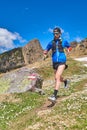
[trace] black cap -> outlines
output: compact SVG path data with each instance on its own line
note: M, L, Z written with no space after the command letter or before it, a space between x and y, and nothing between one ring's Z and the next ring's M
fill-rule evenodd
M53 29L53 33L56 33L57 32L61 34L61 29L57 27Z

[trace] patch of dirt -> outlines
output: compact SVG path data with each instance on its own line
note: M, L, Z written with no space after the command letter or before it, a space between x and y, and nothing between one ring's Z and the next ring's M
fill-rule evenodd
M21 102L21 99L19 98L14 98L16 97L12 94L2 94L4 95L0 95L0 102L4 102L17 103Z
M29 126L23 130L37 130L41 127L43 127L43 124L42 124L38 122L39 123L34 124L33 126Z
M41 117L43 117L45 115L50 114L53 108L54 107L58 105L60 104L58 103L62 103L61 102L66 100L69 99L70 99L78 95L85 94L87 94L87 86L84 86L84 88L86 88L81 91L73 93L69 96L58 97L56 103L52 104L51 102L46 99L46 101L42 107L36 110L37 115ZM87 84L86 83L86 85L87 85Z

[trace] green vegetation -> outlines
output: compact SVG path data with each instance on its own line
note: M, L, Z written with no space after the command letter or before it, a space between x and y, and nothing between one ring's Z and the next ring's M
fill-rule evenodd
M79 62L76 61L71 58L69 60L68 58L67 64L69 65L67 70L65 72L66 75L69 76L75 75L79 75L83 74L87 72L87 67L83 66L83 63Z
M10 80L0 78L0 94L6 92L8 90L9 86Z
M40 74L43 78L43 79L47 79L51 77L51 75L52 77L54 73L51 65L47 66L45 66L38 69L36 69L36 72Z
M69 67L66 71L65 69L64 76L66 77L73 78L72 82L70 83L70 87L65 89L62 84L59 92L59 96L56 105L51 108L47 108L47 105L49 105L49 103L47 100L48 95L51 93L52 93L53 88L53 84L51 84L51 80L48 87L44 88L46 95L41 96L41 95L34 93L29 92L16 94L1 95L0 98L0 130L50 130L86 130L87 128L87 77L83 76L87 74L87 67L83 67L82 63L69 59L68 61ZM47 80L52 79L54 73L52 67L49 63L48 66L43 66L36 70L41 76ZM3 81L2 82L0 78L0 86ZM24 85L26 82L27 81L23 81ZM7 86L8 86L8 84L4 85ZM79 80L76 79L81 79Z
M8 96L7 97L7 98L0 103L0 128L3 130L7 130L7 126L11 125L10 124L10 121L14 121L13 122L17 120L17 118L19 118L24 115L25 115L34 109L40 107L42 104L42 99L41 101L42 97L41 96L35 93L26 92L28 93L13 94L12 96L14 97L12 101L11 102Z
M74 60L71 58L69 58L67 62L68 66L68 69L65 70L64 75L70 76L78 74L76 75L80 75L83 74L87 72L87 67L83 66L84 65L80 62L78 62ZM43 78L47 79L54 75L53 69L51 64L48 64L48 65L40 67L40 68L36 70L40 75L42 75Z

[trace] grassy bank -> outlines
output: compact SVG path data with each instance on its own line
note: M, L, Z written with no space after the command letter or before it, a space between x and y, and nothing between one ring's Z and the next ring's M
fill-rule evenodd
M86 130L87 128L87 82L87 78L83 78L79 80L77 80L79 77L78 75L82 76L82 77L86 74L87 70L87 68L82 65L82 63L70 59L68 60L69 68L64 72L64 76L69 77L73 77L74 80L70 83L70 87L66 89L65 89L62 87L60 88L59 95L57 102L54 107L50 108L46 107L49 102L47 100L48 95L52 92L53 88L53 86L52 86L49 84L48 88L44 88L46 93L46 94L42 96L38 94L29 92L16 94L6 94L0 95L0 130L50 130ZM41 66L40 68L36 70L45 80L51 79L52 76L53 78L53 72L51 64L50 63L47 65ZM73 76L76 75L76 77ZM73 82L76 81L78 82ZM45 109L44 107L45 104Z

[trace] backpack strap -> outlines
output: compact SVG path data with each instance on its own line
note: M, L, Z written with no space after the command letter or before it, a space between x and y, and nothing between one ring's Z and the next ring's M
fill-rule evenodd
M58 42L58 44L56 44L55 40L52 40L52 53L55 53L57 48L59 52L64 52L64 48L62 46L62 39L59 39Z

